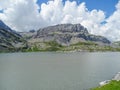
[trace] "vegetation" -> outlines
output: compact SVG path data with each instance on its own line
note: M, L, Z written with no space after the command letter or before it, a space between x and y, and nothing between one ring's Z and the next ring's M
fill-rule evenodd
M55 41L52 41L48 42L37 42L30 45L32 46L28 46L30 47L21 51L30 52L31 50L31 52L35 51L33 52L42 51L88 51L92 52L97 51L120 51L120 48L114 48L110 46L106 45L101 45L101 46L98 44L93 42L87 41L89 42L81 42L67 46L63 46Z
M89 41L87 42L79 42L75 44L71 44L74 45L97 45L99 44Z
M118 81L112 80L110 83L103 86L92 89L90 90L120 90L120 81Z
M23 50L27 52L34 51L35 52L40 51L44 52L45 51L59 51L63 46L54 41L50 41L52 42L47 42L35 43L28 48L29 49Z
M108 45L100 45L94 42L86 41L88 42L81 42L67 46L63 46L55 41L51 41L47 42L38 42L25 44L20 48L12 48L12 47L7 50L8 51L4 50L7 52L12 52L10 51L15 52L37 52L42 51L40 52L52 51L56 52L57 51L61 51L65 52L63 51L69 51L67 52L72 51L87 51L91 52L100 51L104 52L105 51L120 51L120 48L116 47L118 48L114 48Z

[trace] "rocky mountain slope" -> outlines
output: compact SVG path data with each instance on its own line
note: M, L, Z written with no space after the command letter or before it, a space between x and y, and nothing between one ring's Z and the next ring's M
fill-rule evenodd
M115 51L120 49L112 48L111 46L111 42L106 38L102 36L99 36L90 34L86 28L80 24L57 24L59 25L44 27L46 28L42 28L35 32L29 32L28 36L27 33L23 33L22 36L25 36L26 40L27 38L29 49L28 47L27 51Z
M86 28L80 24L61 24L53 26L51 26L39 29L38 31L32 30L29 32L22 32L18 33L11 29L1 21L0 22L0 52L24 51L26 52L31 51L120 51L120 48L115 46L115 44L113 48L111 45L111 42L106 38L102 36L99 36L90 34Z
M0 52L11 51L15 51L19 49L20 48L26 47L25 46L25 40L20 36L22 35L20 35L16 32L14 31L0 20Z
M32 39L31 40L31 41L36 42L44 42L55 41L60 44L63 45L68 46L72 44L78 43L79 42L83 42L90 41L100 43L106 44L110 44L111 42L106 38L102 36L98 36L90 34L86 28L80 24L58 24L60 25L51 26L44 28L38 30L36 35L33 35Z

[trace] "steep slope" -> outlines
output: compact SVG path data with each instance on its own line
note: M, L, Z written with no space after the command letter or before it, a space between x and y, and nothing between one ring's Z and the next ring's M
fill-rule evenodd
M22 35L20 35L16 32L14 31L6 25L0 20L0 52L13 51L15 51L19 49L20 48L26 47L25 46L25 40L20 36Z
M120 41L114 41L116 42L112 42L112 47L116 48L120 48Z
M86 28L80 24L58 24L60 25L51 26L44 28L38 30L37 34L32 37L33 43L34 41L37 42L44 42L55 41L60 44L62 45L69 46L69 45L77 43L83 41L81 42L90 41L100 43L106 44L110 44L110 41L106 38L102 36L98 36L90 34Z

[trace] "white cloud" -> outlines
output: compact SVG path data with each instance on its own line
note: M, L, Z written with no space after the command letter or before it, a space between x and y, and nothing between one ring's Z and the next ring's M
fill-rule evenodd
M59 0L49 1L46 3L42 3L39 7L37 3L36 5L37 0L1 0L0 3L0 10L2 10L3 8L4 12L2 13L0 13L0 19L1 19L7 24L14 29L18 31L27 31L31 29L38 29L42 27L63 23L80 23L86 27L87 27L90 33L99 35L103 35L107 37L112 40L120 40L120 0L116 6L116 10L110 17L106 18L105 13L101 10L96 10L96 9L89 11L86 6L84 2L78 5L76 1L72 1L66 0L64 4L63 4L62 0ZM39 8L40 12L38 10ZM105 22L107 23L104 23Z
M108 22L101 27L102 28L101 31L103 31L102 35L105 35L112 40L117 40L115 41L120 40L120 0L116 6L116 11L114 11L114 12L111 16L106 19L106 22Z
M4 9L4 13L1 13L0 16L1 19L14 29L18 31L24 31L28 30L33 29L39 26L39 28L41 24L42 25L41 19L42 20L40 16L39 15L38 9L39 9L38 5L36 4L35 0L9 0L12 2L8 2L9 6L9 7Z

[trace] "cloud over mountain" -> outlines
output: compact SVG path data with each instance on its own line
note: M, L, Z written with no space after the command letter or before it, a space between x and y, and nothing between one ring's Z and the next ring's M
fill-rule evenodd
M106 17L105 12L101 10L97 10L95 9L90 11L87 7L86 8L85 2L79 4L78 5L76 1L70 1L68 0L63 3L62 0L60 0L48 1L47 3L43 3L40 5L36 4L37 0L1 0L0 3L0 10L3 10L3 13L0 13L0 19L1 19L7 24L14 29L18 31L26 31L32 29L38 29L38 28L52 25L64 23L71 23L75 24L76 23L80 23L84 26L87 27L90 33L99 35L103 35L111 39L112 40L120 40L120 0L116 6L116 10L112 15L107 18Z

